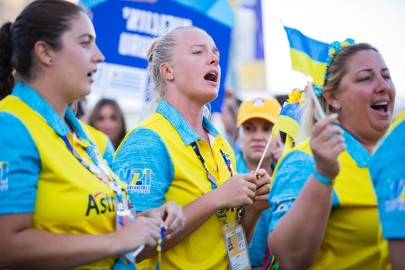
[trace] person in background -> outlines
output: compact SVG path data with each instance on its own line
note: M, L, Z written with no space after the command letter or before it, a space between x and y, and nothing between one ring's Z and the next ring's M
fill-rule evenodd
M88 119L88 124L93 127L99 130L108 135L116 150L119 146L126 134L126 129L125 118L123 113L120 107L116 101L111 99L101 98L96 104L90 113Z
M239 135L239 143L241 150L236 156L236 165L239 173L244 173L255 172L260 162L267 144L270 139L272 139L262 161L260 168L264 169L271 175L276 164L283 154L283 145L279 136L272 137L272 129L277 120L281 110L281 106L276 99L262 98L257 98L248 100L242 102L239 108L237 116L237 124ZM267 238L268 228L271 217L271 213L270 209L266 209L262 214L258 222L252 239L248 247L250 261L253 269L260 269L264 262L267 249Z
M238 139L238 129L236 125L237 115L238 109L241 102L236 96L233 89L229 88L225 88L225 92L223 100L221 106L221 119L225 129L225 133L224 135L227 140L231 145L235 153L238 153L240 150Z
M156 112L130 131L116 152L112 167L114 171L129 183L128 189L137 206L138 211L144 211L172 200L183 206L186 220L185 227L176 238L164 240L161 264L166 269L211 269L224 270L235 265L234 251L241 250L239 262L248 267L247 244L246 239L250 239L262 211L268 207L267 197L270 187L270 178L266 171L262 169L256 174L235 174L235 158L230 144L220 135L206 116L206 104L214 100L218 94L221 72L219 64L220 54L211 37L202 29L191 26L174 28L155 40L150 47L147 55L152 95L151 106L156 107ZM137 268L155 269L157 257L142 262ZM237 249L226 249L233 232L238 241L230 240ZM247 232L245 238L242 228ZM227 232L224 239L222 231ZM227 255L231 259L228 264Z
M405 188L403 159L404 155L403 147L405 144L404 136L405 124L405 109L396 115L389 131L381 141L372 156L369 167L370 173L374 186L377 195L378 203L379 216L382 227L383 238L388 240L389 257L390 261L388 260L381 262L381 269L388 269L390 262L392 265L392 269L397 270L405 269L405 260L404 256L405 248L405 233L404 229L405 221L405 209L403 206L405 203Z
M79 118L79 114L81 114L81 112L79 112L80 105L80 101L84 100L85 99L81 99L71 102L69 105L70 109L74 112L77 118L79 119L80 123L84 128L84 129L91 140L96 144L103 159L107 161L108 165L111 166L112 161L115 150L115 149L110 139L106 134L87 124L81 120Z
M268 238L268 247L277 260L281 269L380 269L379 262L384 255L380 250L384 243L378 239L379 229L377 202L368 170L372 150L390 126L395 98L395 88L388 69L381 54L371 45L364 43L354 44L354 40L348 39L343 42L333 42L330 46L323 88L316 85L315 91L326 117L320 118L321 113L317 111L311 94L307 94L307 100L301 123L301 138L307 138L296 146L280 160L273 175L273 184L269 197L272 215Z
M134 269L133 265L120 261L119 256L144 246L146 252L150 247L155 249L160 236L161 226L165 227L168 239L181 229L184 222L182 208L173 202L139 216L132 222L124 222L131 218L132 208L125 192L125 186L101 160L97 147L91 143L81 125L68 105L90 93L93 76L104 57L95 43L96 35L92 22L85 11L71 2L62 0L36 0L27 5L13 23L7 21L0 29L0 143L1 147L0 156L0 269L66 269L70 268L91 269L112 269L116 263L128 269ZM18 80L15 84L14 72Z

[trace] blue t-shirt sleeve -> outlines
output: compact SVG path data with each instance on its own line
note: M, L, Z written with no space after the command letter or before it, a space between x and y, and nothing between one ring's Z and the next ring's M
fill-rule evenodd
M376 193L378 201L379 216L381 221L383 234L384 238L389 239L405 239L405 166L402 165L405 158L405 152L404 148L405 144L405 121L402 121L392 132L387 135L372 157L369 165L369 169Z
M105 150L103 155L103 159L107 161L108 164L111 168L114 153L115 151L114 147L109 137L107 137L107 141Z
M34 212L37 192L37 187L41 166L39 153L30 133L22 122L13 115L5 112L0 112L0 143L1 147L0 156L0 214L8 214L29 213Z
M274 180L272 188L269 194L269 201L272 213L269 229L270 233L282 217L291 207L301 191L305 183L314 170L315 166L314 158L310 155L301 151L297 150L289 153L278 163L280 163L274 176L273 175Z
M133 203L138 211L144 211L151 208L159 207L164 203L165 195L171 184L174 175L174 171L172 161L167 149L161 138L154 131L144 128L138 128L128 135L116 153L112 165L112 169L121 180L127 184L128 193Z

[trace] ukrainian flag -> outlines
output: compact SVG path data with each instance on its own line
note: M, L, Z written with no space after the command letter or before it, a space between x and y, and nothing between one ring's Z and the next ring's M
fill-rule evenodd
M313 83L319 85L323 86L324 82L324 75L326 67L326 60L328 55L329 45L328 43L325 43L315 40L304 35L299 31L295 29L287 27L284 27L287 34L290 45L290 51L292 64L292 68L297 71L305 74L312 77Z
M299 103L291 104L285 103L283 106L279 116L273 128L273 131L281 131L294 138L298 135L300 129L300 125L302 113L302 107Z
M275 136L276 132L279 131L286 133L286 139L284 153L288 152L293 146L293 139L295 139L299 133L301 124L301 119L303 111L303 106L305 102L306 95L307 89L302 90L296 87L289 96L287 101L284 103L278 118L276 122L273 127L273 136Z

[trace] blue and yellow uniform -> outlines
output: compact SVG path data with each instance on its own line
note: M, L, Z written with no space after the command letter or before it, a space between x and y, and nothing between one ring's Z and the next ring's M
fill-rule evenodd
M221 185L231 176L220 150L229 154L234 167L235 161L231 147L224 138L220 136L207 118L203 118L203 125L210 135L210 145L206 142L190 127L182 116L166 101L160 101L156 112L127 134L117 151L114 158L112 167L116 174L127 183L129 195L139 211L161 206L164 202L174 201L183 206L192 202L213 188L207 178L207 172L191 146L196 143L209 171L217 180L217 186ZM224 240L222 236L222 223L214 214L189 236L175 247L162 254L161 264L164 269L228 269ZM157 256L156 257L137 265L138 269L156 269ZM232 221L236 219L236 212L229 211L227 215L227 221Z
M65 120L73 129L76 135L72 135L64 121L45 100L32 89L26 85L18 83L13 90L12 94L3 99L0 103L0 143L1 147L0 156L0 179L1 183L0 194L0 214L12 214L33 213L33 222L32 226L36 229L63 234L107 234L115 231L115 192L104 183L79 162L69 149L63 139L67 139L85 162L91 163L91 159L86 151L87 147L94 147L72 111L68 108L65 115ZM112 268L116 258L108 258L77 268L96 269L107 269Z
M311 269L363 269L368 270L379 269L380 251L380 242L378 241L379 225L377 209L377 202L368 170L370 155L362 145L352 136L347 131L343 130L343 135L347 149L339 155L340 172L336 178L334 186L332 207L324 238L316 259ZM298 145L289 153L280 160L276 168L273 187L269 195L269 199L272 210L272 216L269 231L271 232L282 217L292 205L298 196L306 181L315 169L315 163L308 140Z
M387 134L385 135L376 149L370 161L370 171L378 201L378 206L379 216L382 227L382 234L385 239L405 239L405 232L404 228L405 222L405 167L402 165L405 155L403 148L405 141L404 133L405 131L405 111L398 115L392 124ZM389 260L383 260L381 268L389 268L390 263Z

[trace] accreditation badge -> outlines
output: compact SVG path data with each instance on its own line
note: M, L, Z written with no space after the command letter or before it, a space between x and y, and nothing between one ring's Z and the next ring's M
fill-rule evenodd
M224 223L222 228L223 230L223 234L227 255L229 265L229 269L236 270L247 270L251 269L249 257L247 249L247 243L244 229L238 220L236 220L228 223Z

